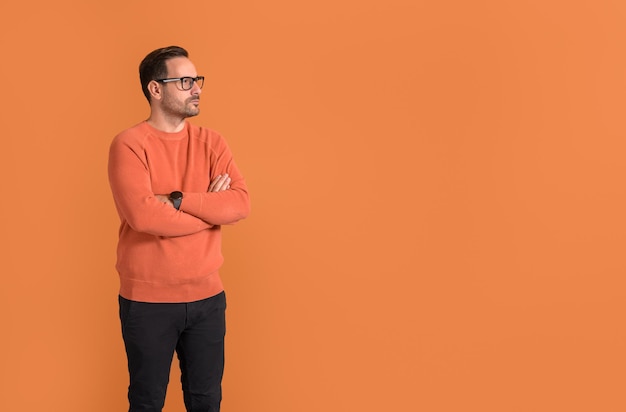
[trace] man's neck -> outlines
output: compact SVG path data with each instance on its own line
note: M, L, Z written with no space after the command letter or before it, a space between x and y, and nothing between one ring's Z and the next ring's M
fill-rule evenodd
M164 114L157 112L152 112L149 118L146 120L149 125L159 130L169 133L175 133L180 131L184 128L185 122L185 118L181 118L177 117L176 118L165 116Z

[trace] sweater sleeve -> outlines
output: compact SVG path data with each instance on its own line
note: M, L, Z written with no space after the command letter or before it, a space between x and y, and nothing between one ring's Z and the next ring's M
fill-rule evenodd
M214 152L215 159L210 172L210 181L216 176L228 173L231 179L230 189L218 192L184 192L180 210L199 218L212 225L233 224L249 215L250 211L250 203L247 186L243 177L235 163L231 152L225 141L220 137L220 143Z
M133 230L157 236L171 237L189 235L210 228L211 224L199 218L175 209L157 199L152 191L149 171L142 158L141 149L133 146L122 139L115 138L110 148L108 170L110 184L116 207L122 221L126 221Z

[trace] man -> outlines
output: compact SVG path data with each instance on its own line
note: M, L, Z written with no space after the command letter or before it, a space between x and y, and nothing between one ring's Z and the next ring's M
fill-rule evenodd
M182 374L181 378L186 409L191 412L216 412L220 409L224 354L225 316L226 303L223 287L218 271L222 263L220 225L235 223L247 216L250 208L246 184L224 139L214 131L190 124L186 119L198 114L203 80L183 48L172 46L155 50L146 56L139 67L142 88L150 106L149 118L115 137L111 145L109 160L109 179L116 207L121 220L116 267L120 277L119 308L130 378L128 394L131 412L159 411L163 408L173 354L177 353Z

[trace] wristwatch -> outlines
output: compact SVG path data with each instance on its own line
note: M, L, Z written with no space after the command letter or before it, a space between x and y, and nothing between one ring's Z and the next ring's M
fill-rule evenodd
M169 198L172 202L175 208L175 209L179 210L182 201L183 195L183 193L179 191L174 191L170 193Z

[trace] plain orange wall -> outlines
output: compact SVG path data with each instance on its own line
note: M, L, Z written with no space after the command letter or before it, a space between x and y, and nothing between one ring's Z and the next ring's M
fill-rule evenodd
M117 313L117 275L114 269L117 220L106 177L107 150L113 135L147 117L148 108L138 86L137 64L150 49L176 43L187 48L200 73L207 76L201 115L192 121L214 128L226 136L251 189L253 213L246 221L225 229L225 280L229 303L224 412L463 411L625 411L625 298L626 194L624 189L626 140L626 3L607 0L442 0L334 1L241 0L213 2L38 0L0 4L0 90L3 258L3 280L0 289L0 411L112 412L125 410L127 376ZM177 372L174 368L165 411L183 411Z

